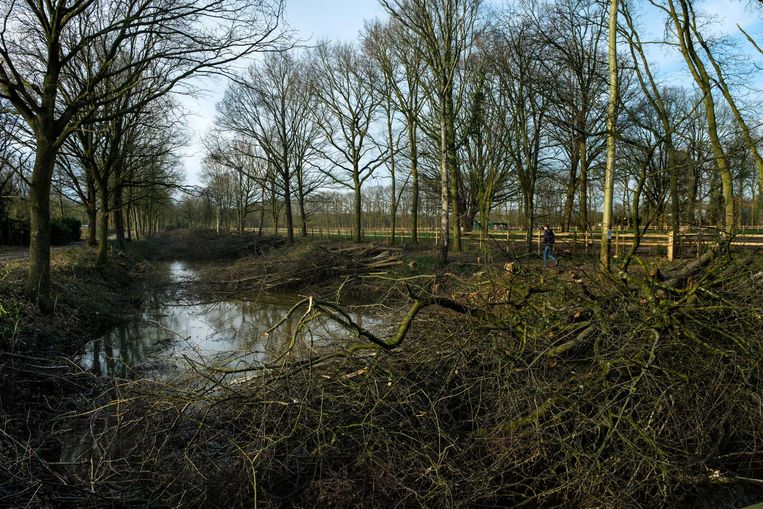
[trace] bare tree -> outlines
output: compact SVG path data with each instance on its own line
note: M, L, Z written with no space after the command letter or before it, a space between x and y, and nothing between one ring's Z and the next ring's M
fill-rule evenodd
M556 126L560 145L567 153L569 160L569 171L561 230L567 231L572 223L575 195L578 195L578 227L590 229L588 191L590 170L593 162L601 155L606 146L603 123L606 117L606 108L601 107L607 89L605 71L606 57L601 48L605 30L605 12L598 3L587 0L560 0L551 5L550 12L529 10L535 17L535 24L543 37L548 56L540 61L548 67L548 75L558 77L552 88L555 96L554 107L549 113L549 118Z
M315 113L327 146L319 152L332 167L324 170L334 182L352 190L354 194L353 227L353 239L357 242L362 241L362 186L386 160L388 155L374 138L373 129L381 108L380 97L374 92L372 83L378 78L366 57L354 46L344 44L322 45L314 52L312 70L314 92L317 98Z
M364 45L369 53L379 66L384 79L383 84L386 93L385 98L395 104L388 104L387 111L393 107L401 113L405 121L407 138L408 158L410 165L411 205L411 234L413 243L418 245L419 192L420 188L418 167L419 163L418 133L423 104L421 93L421 77L424 72L424 66L416 48L411 46L411 39L400 35L406 28L394 22L383 23L377 22L367 27L367 32L364 36ZM394 220L398 207L399 198L393 185L390 189L394 231ZM392 145L392 138L390 134L388 144ZM391 165L391 173L396 173ZM389 164L394 165L394 158ZM394 184L395 178L393 174L392 179Z
M265 174L261 169L264 165L259 146L252 140L243 137L229 138L214 130L208 134L205 141L208 157L215 162L226 167L232 171L235 177L234 199L236 208L237 226L239 233L245 230L248 215L258 207L264 210L264 200L261 200L261 190L264 184Z
M458 192L459 186L458 156L456 142L456 129L455 78L465 56L471 48L475 30L479 0L381 0L382 5L394 21L407 29L400 33L409 38L406 43L418 51L421 59L426 63L428 72L427 94L433 110L437 112L439 127L440 194L441 203L439 264L443 265L447 263L449 247L449 213L453 207L453 227L454 249L461 250L460 220Z
M235 174L232 170L211 157L205 158L202 174L202 179L205 186L205 192L210 199L215 209L215 230L219 235L224 228L227 232L230 228L229 212L234 202L235 188L236 179Z
M507 24L505 32L497 34L495 45L490 51L499 57L493 65L496 83L495 97L501 107L501 127L505 134L506 155L518 180L522 199L527 249L531 248L536 206L535 202L542 154L546 147L549 109L553 100L549 93L550 80L543 62L543 47L534 26L525 19L519 19L515 22ZM535 44L526 44L533 40Z
M758 147L759 141L754 139L753 134L737 102L733 96L727 78L727 74L722 67L719 61L714 55L710 43L702 34L698 27L697 16L692 2L687 2L686 4L690 27L693 35L703 50L705 57L714 71L714 80L726 101L740 130L740 134L746 148L750 153L755 163L758 176L758 190L763 193L763 158Z
M713 151L717 171L720 179L725 203L724 224L725 231L728 235L734 230L735 222L733 180L728 161L719 133L715 102L712 91L713 87L712 79L695 46L695 33L692 29L692 11L689 0L668 0L664 3L653 0L652 3L662 9L668 16L673 34L677 40L679 49L695 82L703 95L704 103L704 110L707 122L707 130L711 147Z
M284 205L288 243L293 242L294 231L292 207L292 178L295 173L295 148L299 141L301 149L305 146L304 141L299 139L304 133L304 125L310 122L302 100L303 86L297 61L288 53L272 53L260 64L255 64L250 67L245 78L232 83L218 107L217 125L221 128L255 141L264 152L278 178L277 182Z
M618 0L609 0L609 9L608 59L609 63L609 95L607 119L607 154L605 175L603 216L601 238L600 262L607 271L610 267L610 230L612 226L612 217L616 147L616 124L618 97L617 38L617 26Z
M181 0L170 4L156 0L123 3L112 0L57 0L41 3L28 0L3 2L0 13L3 22L0 31L0 97L10 101L29 126L35 140L35 159L30 184L31 247L26 290L44 312L50 310L50 262L49 197L56 156L67 137L82 125L94 120L103 106L119 100L129 88L137 86L153 90L143 99L148 102L167 93L190 76L218 71L236 58L270 46L276 37L282 7L280 0L225 0L219 1ZM64 91L62 84L66 77L77 73L83 65L90 65L81 86ZM120 74L123 87L113 88L104 84ZM110 117L121 113L118 108L108 108Z

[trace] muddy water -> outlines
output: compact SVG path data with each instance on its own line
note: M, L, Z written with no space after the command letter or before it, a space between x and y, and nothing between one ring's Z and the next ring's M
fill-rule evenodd
M168 288L146 294L143 314L135 320L111 331L103 337L89 343L78 359L81 366L100 375L124 377L139 376L160 377L188 369L191 364L212 365L217 367L238 368L265 363L279 357L290 342L301 315L297 313L273 331L266 333L285 316L299 297L295 295L253 295L243 299L201 303L189 301L184 292L177 290L194 282L199 267L178 261L156 267L165 272L170 283ZM333 343L350 340L349 333L336 325L325 321L314 321L306 332L300 334L295 349L306 353L312 347L328 347ZM373 327L375 320L357 309L352 317L365 327Z

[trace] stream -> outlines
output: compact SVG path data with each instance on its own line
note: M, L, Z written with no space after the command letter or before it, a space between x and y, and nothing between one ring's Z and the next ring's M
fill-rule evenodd
M209 303L194 302L180 289L194 282L202 266L180 261L157 265L156 270L165 272L170 284L164 288L147 291L144 297L143 312L136 319L114 329L102 337L88 343L76 360L82 367L100 376L160 378L187 370L191 364L235 369L265 363L277 358L289 344L302 314L295 313L275 330L267 332L283 318L300 297L296 295L274 294L259 294L233 300L221 300ZM351 334L336 324L325 320L314 320L306 332L300 332L295 348L296 354L309 351L309 345L316 347L330 347L332 342L351 339ZM356 322L365 327L372 327L379 322L356 306L350 314Z

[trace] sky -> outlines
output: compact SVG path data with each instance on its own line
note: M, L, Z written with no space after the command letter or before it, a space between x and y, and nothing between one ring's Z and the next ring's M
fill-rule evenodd
M309 44L323 40L344 41L349 42L357 40L359 32L363 29L366 20L384 17L384 12L377 0L286 0L285 20L289 27L296 32L296 38ZM176 97L185 111L189 138L183 157L187 183L193 185L200 184L201 163L204 155L203 136L211 128L214 121L216 103L222 98L227 83L223 79L198 81L196 85L202 89L195 97L184 95Z
M387 17L377 0L286 0L285 21L301 41L313 43L323 40L344 41L356 41L367 20ZM183 155L187 183L193 185L201 183L199 177L204 150L202 142L204 135L213 124L215 113L215 104L222 98L226 85L224 79L200 81L196 84L203 90L195 97L179 96L178 100L185 111L188 127L188 144ZM748 0L706 0L700 3L702 12L711 15L715 21L707 29L709 34L734 37L740 40L740 46L749 53L751 66L753 61L761 62L760 55L752 51L737 29L737 23L759 40L763 40L763 11L750 9ZM675 85L688 84L690 80L682 58L676 50L655 44L649 55L650 61L662 77ZM642 40L661 40L664 32L664 16L656 13L646 0L637 0L634 4L643 7L639 24L642 31ZM763 82L758 78L759 88L763 88Z

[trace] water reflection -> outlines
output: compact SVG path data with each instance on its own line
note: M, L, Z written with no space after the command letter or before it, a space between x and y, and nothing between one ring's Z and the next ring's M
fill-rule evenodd
M196 271L185 262L174 262L156 270L167 270L171 284L169 288L145 296L146 306L140 319L115 329L100 339L89 343L79 359L81 365L99 375L126 377L135 372L158 376L186 365L188 360L232 368L247 364L267 362L277 357L289 342L300 318L300 313L295 314L271 334L264 334L282 319L298 298L287 296L260 296L246 301L226 301L202 304L185 302L182 288L196 276ZM347 338L348 333L333 323L315 321L311 325L310 330L303 333L297 347L307 351L307 344L326 347L332 340ZM372 326L374 320L356 312L354 319L365 326Z

